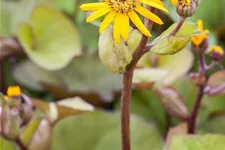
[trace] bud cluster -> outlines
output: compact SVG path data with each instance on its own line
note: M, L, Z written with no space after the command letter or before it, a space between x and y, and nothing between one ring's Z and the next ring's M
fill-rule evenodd
M1 108L0 116L1 126L1 133L8 139L14 140L15 139L19 136L21 128L21 127L29 122L32 116L32 105L29 104L24 101L23 100L23 94L22 94L19 86L10 86L7 91L7 95L6 96L2 96L0 97L2 101Z

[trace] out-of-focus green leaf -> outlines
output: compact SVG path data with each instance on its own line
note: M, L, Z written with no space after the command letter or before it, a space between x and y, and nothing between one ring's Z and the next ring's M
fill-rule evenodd
M33 100L33 105L44 113L46 118L52 122L58 121L63 118L67 117L71 115L76 115L92 111L94 111L94 107L79 97L72 97L74 98L69 98L58 101L55 104L54 102L48 103L42 100L34 99Z
M61 78L61 82L62 80L65 84L69 92L81 92L85 93L92 92L99 94L102 97L107 100L111 100L113 95L112 95L115 91L120 89L121 87L121 79L120 75L114 74L108 71L100 61L98 57L91 55L74 59L67 67L59 71L57 71L57 73Z
M54 128L53 133L52 150L71 149L82 150L86 149L87 150L104 150L106 148L111 150L120 149L120 140L121 142L120 135L120 123L119 114L96 111L97 112L89 113L84 115L76 116L69 117L59 122ZM132 149L137 150L141 149L144 150L157 150L162 148L163 141L159 133L155 127L151 124L143 121L143 120L133 116L131 118L131 123Z
M164 80L164 84L166 85L170 85L176 81L178 79L185 75L190 70L192 66L194 61L194 57L192 53L189 49L183 49L183 50L175 54L176 55L159 56L159 67L163 69L168 70L168 74L166 76Z
M157 64L157 68L156 68L149 66L150 68L144 67L146 68L136 68L134 72L133 83L148 82L154 82L161 85L170 85L172 84L180 78L186 75L186 74L190 69L193 65L194 57L192 53L189 49L185 49L173 55L161 56L154 56L158 58L156 58ZM152 59L148 57L140 63L144 64L148 64L150 63L146 62L151 60ZM151 58L154 55L150 55Z
M136 84L138 83L145 82L155 82L162 83L164 78L165 78L168 73L168 71L164 69L156 68L137 68L136 70L135 68L133 80L132 82Z
M42 91L43 89L43 85L42 87L41 83L46 83L56 85L60 85L59 81L55 74L53 72L47 71L34 64L33 62L29 60L25 60L25 61L20 63L19 65L18 63L13 71L13 75L16 80L21 84L26 86L34 90Z
M4 138L0 136L0 146L1 150L18 150L20 149L16 146L17 145L13 143L4 139Z
M225 115L219 115L217 116L216 116L208 120L207 123L206 123L202 126L200 128L200 132L203 133L201 132L206 133L211 133L224 134L225 136Z
M66 0L68 1L62 0L56 0L56 3L57 7L61 8L62 9L66 12L70 14L74 14L75 13L75 9L77 9L75 4L77 3L77 0Z
M35 90L43 90L42 83L47 84L54 86L61 86L62 84L65 86L60 88L60 92L63 92L63 90L73 95L73 93L77 92L82 93L94 93L100 96L106 100L112 100L114 92L120 90L121 86L121 79L120 75L117 75L109 72L102 64L97 56L89 55L91 56L86 56L74 59L68 66L63 69L59 70L55 72L47 71L37 66L33 63L29 61L26 61L21 64L19 64L13 72L14 76L19 83Z
M225 147L225 136L221 135L213 135L208 134L210 135L199 136L201 135L183 136L176 136L173 138L172 139L171 143L170 150L223 150Z
M32 11L36 4L36 0L28 0L10 1L5 1L1 0L0 2L1 8L0 6L1 22L1 27L0 27L2 31L0 31L0 34L5 36L9 36L10 35L15 34L19 24L21 23L29 20L29 17Z
M24 24L20 25L18 32L18 36L19 40L24 48L25 51L28 55L36 64L45 69L50 70L55 70L60 69L64 67L72 60L74 56L77 56L81 54L81 47L78 33L76 29L68 19L64 15L57 11L53 9L45 8L38 7L33 11L31 19L31 26Z
M173 54L178 52L184 48L187 44L191 38L197 30L197 25L192 23L186 22L185 22L181 28L176 34L172 36L168 36L171 31L176 27L177 23L176 23L172 25L158 37L153 41L153 43L157 43L151 50L152 53L163 55Z

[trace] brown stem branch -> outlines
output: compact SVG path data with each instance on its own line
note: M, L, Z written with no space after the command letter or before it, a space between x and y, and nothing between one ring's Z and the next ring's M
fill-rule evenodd
M190 117L188 121L188 133L191 134L195 134L196 124L196 122L198 114L200 107L201 101L204 95L204 93L205 85L200 85L199 87L197 96L195 102L193 110ZM198 55L199 65L199 72L201 72L205 75L206 72L205 63L206 65L204 53L200 52Z
M129 150L131 149L130 138L130 106L131 100L132 82L133 74L135 67L139 60L146 52L144 49L147 43L148 39L148 37L144 35L143 34L140 42L133 54L133 56L132 60L128 66L127 65L125 73L123 75L123 86L121 96L121 124L122 142L122 150ZM145 25L150 31L152 27L153 26L153 22L147 19L145 19ZM148 8L149 10L154 11L156 10L154 10L149 7Z

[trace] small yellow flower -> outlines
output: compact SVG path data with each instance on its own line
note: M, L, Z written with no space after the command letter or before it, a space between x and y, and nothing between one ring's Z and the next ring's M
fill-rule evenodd
M211 53L216 53L221 56L224 56L224 49L223 51L222 47L216 45L212 47L209 52L209 53L213 54Z
M172 4L176 6L178 3L178 2L183 6L189 6L191 4L191 0L171 0Z
M203 27L203 21L202 20L198 20L197 23L199 31L203 32L202 33L194 36L193 38L192 36L192 41L193 45L197 46L201 45L202 42L206 39L207 39L209 31L210 30L204 30Z
M3 100L7 101L9 98L9 97L5 95L3 98Z
M149 31L142 22L136 12L145 17L160 25L163 24L162 20L157 16L142 6L141 3L145 4L152 7L168 12L168 11L165 7L164 9L163 3L159 0L103 0L103 2L93 3L84 4L80 6L81 9L87 11L96 11L90 15L85 21L90 22L106 14L107 14L101 25L99 30L100 34L107 28L114 19L113 36L116 43L120 43L120 35L126 41L128 38L129 30L130 28L129 23L130 19L134 24L143 34L147 36L151 36L150 32Z
M21 96L21 90L19 86L9 86L7 90L7 96L10 97L14 97Z

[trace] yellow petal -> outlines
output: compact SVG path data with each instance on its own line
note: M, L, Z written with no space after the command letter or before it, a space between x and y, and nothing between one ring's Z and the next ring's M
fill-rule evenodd
M139 1L145 4L158 9L164 11L168 13L169 12L165 7L161 5L156 2L152 1L154 2L146 0L145 0L141 0Z
M156 23L161 25L162 24L163 24L162 20L156 15L145 8L139 5L140 6L137 6L135 10L143 16L151 20Z
M176 6L178 2L178 0L171 0L172 4Z
M92 3L82 4L80 7L81 10L87 10L85 11L92 10L96 10L101 8L105 6L105 3L104 2L100 2L98 3Z
M203 21L202 20L198 20L197 23L198 27L200 31L203 31Z
M114 24L114 28L113 26L114 29L113 34L115 42L115 43L119 44L120 42L121 27L120 16L120 14L117 14L115 17Z
M144 25L138 16L134 11L132 11L128 13L129 16L131 20L135 25L143 34L147 36L151 36L151 35L149 31Z
M161 5L162 6L164 6L163 2L160 0L147 0L149 1L157 3Z
M191 0L187 0L187 5L189 6L191 2Z
M96 19L102 16L107 13L112 9L108 7L104 7L100 9L91 14L86 20L86 22L91 22Z
M99 30L100 34L104 31L113 20L116 14L116 12L114 11L110 11L112 12L109 12L101 24L101 25Z
M122 28L121 32L122 38L123 36L124 41L127 41L130 29L129 31L130 27L129 26L129 16L128 18L127 14L122 14L120 18L120 22L122 22L120 24Z

